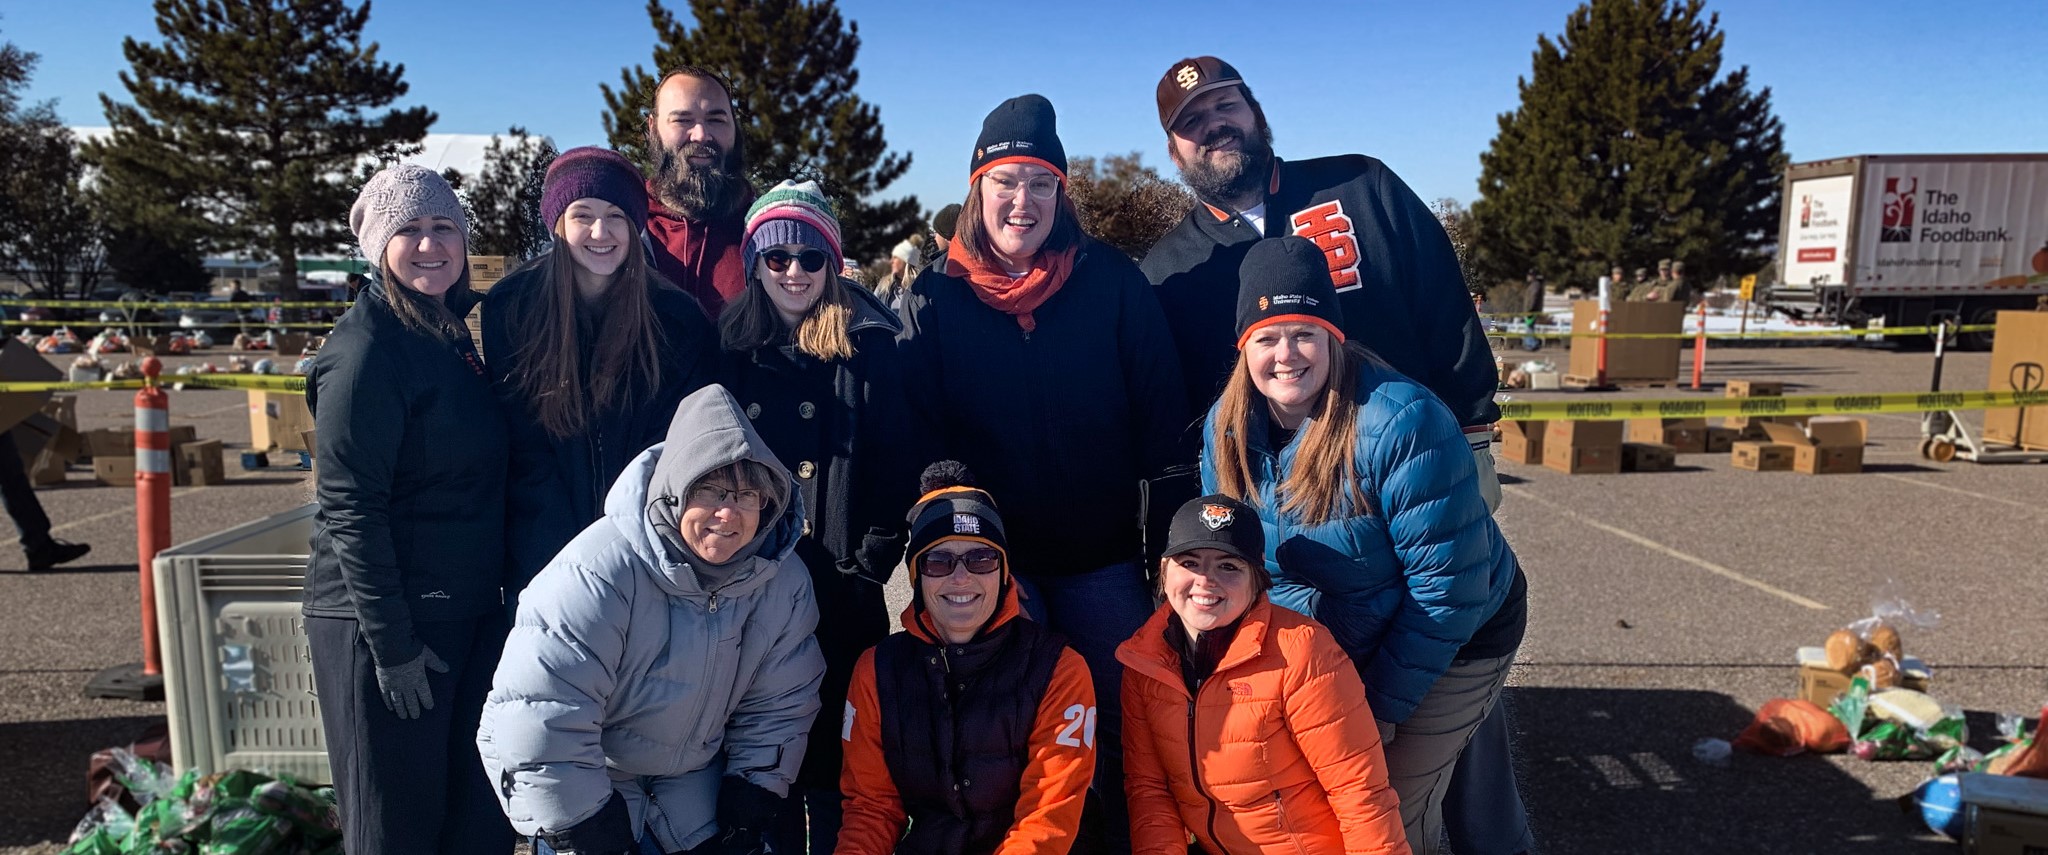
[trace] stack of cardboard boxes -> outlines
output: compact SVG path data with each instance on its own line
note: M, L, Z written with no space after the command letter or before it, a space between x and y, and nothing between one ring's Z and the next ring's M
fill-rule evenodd
M255 452L279 451L291 453L312 452L311 436L315 426L304 394L257 390L249 390L247 394L251 438L250 449Z
M468 256L470 287L474 290L487 293L492 286L520 263L518 258L510 256ZM467 316L467 325L480 355L489 356L482 353L481 324L483 310L480 306Z
M1754 405L1744 405L1758 414L1726 417L1725 428L1740 432L1730 449L1732 467L1752 471L1793 471L1808 474L1833 474L1861 472L1868 423L1857 418L1762 415L1765 411L1784 409L1770 406L1770 399L1783 397L1783 384L1775 381L1731 380L1725 392L1728 398L1758 399Z
M223 443L219 440L199 440L192 425L172 425L170 429L171 471L174 486L198 486L223 484L226 480L223 459ZM134 483L136 475L135 437L132 428L105 428L83 433L83 451L92 461L95 480L110 486L128 486Z
M1987 391L2042 391L2048 384L2041 367L2048 364L2048 312L2028 311L2003 311L1998 313ZM2048 407L1986 409L1984 415L1982 437L1986 442L2010 445L2029 450L2048 450Z
M1515 421L1501 421L1498 426L1500 433L1499 453L1501 460L1524 465L1539 465L1544 462L1543 445L1547 422L1531 420Z

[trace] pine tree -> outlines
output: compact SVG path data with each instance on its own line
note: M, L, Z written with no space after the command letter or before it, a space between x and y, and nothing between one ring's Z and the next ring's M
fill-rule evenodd
M522 127L512 126L504 137L494 135L485 155L485 165L477 178L465 180L461 193L467 203L472 235L471 243L474 254L511 256L523 260L536 256L551 242L551 224L541 223L540 206L546 171L558 153L548 137L533 137Z
M1138 260L1195 205L1192 193L1178 183L1162 178L1156 170L1143 164L1140 152L1123 155L1110 155L1103 158L1079 157L1069 161L1068 188L1085 232Z
M857 24L843 20L833 0L690 0L695 28L687 28L657 0L648 0L648 11L657 37L651 71L641 65L622 70L620 87L602 86L612 147L645 166L652 165L646 145L646 119L661 73L684 64L713 70L729 82L753 184L758 191L789 177L815 178L831 197L838 214L846 256L856 259L875 257L922 227L915 196L885 201L872 199L908 171L912 157L888 152L877 109L854 94L860 76L853 64L860 45Z
M62 297L89 292L105 270L104 229L91 193L83 186L83 167L77 156L75 137L59 118L51 101L23 108L19 93L27 86L39 57L10 43L0 44L0 264L19 272L34 291L43 296Z
M1667 257L1684 262L1694 283L1757 268L1765 248L1774 243L1780 208L1779 177L1785 165L1781 124L1771 113L1769 88L1752 93L1746 66L1722 77L1723 34L1702 0L1591 0L1570 13L1561 37L1539 36L1531 75L1520 80L1520 107L1499 117L1499 132L1481 158L1480 199L1472 208L1484 281L1517 280L1533 268L1555 282L1590 283L1615 263L1629 270Z
M421 139L436 116L423 106L377 112L408 92L401 66L379 61L377 44L361 41L371 3L353 9L343 0L155 0L159 44L124 39L123 51L132 68L121 76L133 105L101 95L113 136L88 148L119 208L137 210L125 227L154 229L174 241L191 234L215 249L246 251L278 262L281 293L287 300L296 296L299 254L337 251L347 245L346 215L358 183L351 177L362 160Z

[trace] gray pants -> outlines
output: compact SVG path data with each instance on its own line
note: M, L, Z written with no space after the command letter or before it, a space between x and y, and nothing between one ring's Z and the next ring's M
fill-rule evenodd
M1499 658L1454 661L1432 687L1408 719L1397 725L1380 724L1390 782L1398 798L1407 841L1416 855L1431 855L1439 851L1443 830L1443 804L1455 764L1472 735L1496 703L1515 656L1511 655Z

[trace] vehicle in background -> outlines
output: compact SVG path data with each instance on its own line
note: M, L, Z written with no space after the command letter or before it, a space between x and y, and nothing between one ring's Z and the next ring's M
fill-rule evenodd
M266 326L264 308L236 309L226 297L207 297L193 302L219 304L218 308L210 307L187 309L181 312L178 321L179 328L188 331L204 330L213 333L261 332Z
M1982 155L1865 155L1791 165L1785 175L1779 248L1781 276L1762 298L1767 305L1797 317L1858 326L1881 317L1887 326L1926 326L1952 320L1967 325L1989 325L2000 310L2033 308L2048 289L2048 154L1990 154ZM1988 349L1991 333L1964 334L1958 345L1972 349Z

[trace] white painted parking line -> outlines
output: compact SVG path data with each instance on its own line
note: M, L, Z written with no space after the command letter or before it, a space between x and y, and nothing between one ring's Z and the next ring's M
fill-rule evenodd
M2038 504L2028 503L1986 494L1941 484L1932 483L1892 473L1868 473L1881 477L1921 487L1943 491L2008 505L2036 512L2041 512L2048 509Z
M1816 610L1829 610L1827 605L1785 590L1710 561L1678 550L1621 528L1598 521L1518 486L1503 486L1503 492L1544 505L1558 513L1590 527L1616 536L1657 552L1701 568L1722 577L1756 589L1806 608Z

